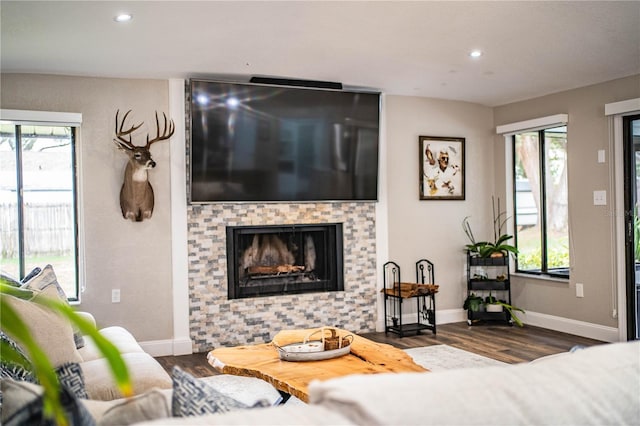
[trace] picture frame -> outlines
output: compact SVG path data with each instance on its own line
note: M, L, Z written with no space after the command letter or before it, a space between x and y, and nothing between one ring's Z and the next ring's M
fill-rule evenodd
M465 138L457 137L447 137L419 136L419 192L420 200L465 200Z

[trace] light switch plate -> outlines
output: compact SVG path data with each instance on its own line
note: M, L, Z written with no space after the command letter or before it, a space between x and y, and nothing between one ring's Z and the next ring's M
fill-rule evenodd
M596 205L607 205L607 194L605 190L596 190L598 191L593 191L593 204Z
M605 163L605 150L598 150L597 154L598 158L598 163Z

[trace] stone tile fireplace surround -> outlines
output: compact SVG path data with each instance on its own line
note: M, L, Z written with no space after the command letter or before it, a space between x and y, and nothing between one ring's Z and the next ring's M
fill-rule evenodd
M274 333L281 329L292 328L307 328L323 325L332 325L358 333L375 331L376 315L376 299L375 203L334 202L330 203L296 203L268 204L231 203L192 205L188 206L188 222L190 334L197 352L208 351L215 347L268 342ZM227 287L226 226L288 225L298 223L310 224L321 223L343 223L344 269L344 291L275 296L228 300Z

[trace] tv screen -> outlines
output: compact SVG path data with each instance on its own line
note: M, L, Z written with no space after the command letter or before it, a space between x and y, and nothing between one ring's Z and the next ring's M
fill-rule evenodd
M194 203L218 202L331 201L377 201L379 119L379 93L370 93L283 86L191 80L190 200Z

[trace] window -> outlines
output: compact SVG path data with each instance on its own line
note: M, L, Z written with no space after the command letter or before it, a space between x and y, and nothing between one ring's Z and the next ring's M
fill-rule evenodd
M515 224L515 242L519 251L516 268L518 272L541 274L569 278L568 184L567 186L567 126L556 127L533 131L524 131L513 135L514 212Z
M52 264L59 281L70 301L79 300L78 271L78 258L75 171L75 128L67 125L36 125L6 120L3 112L3 120L0 124L0 265L3 272L22 278L34 268Z

